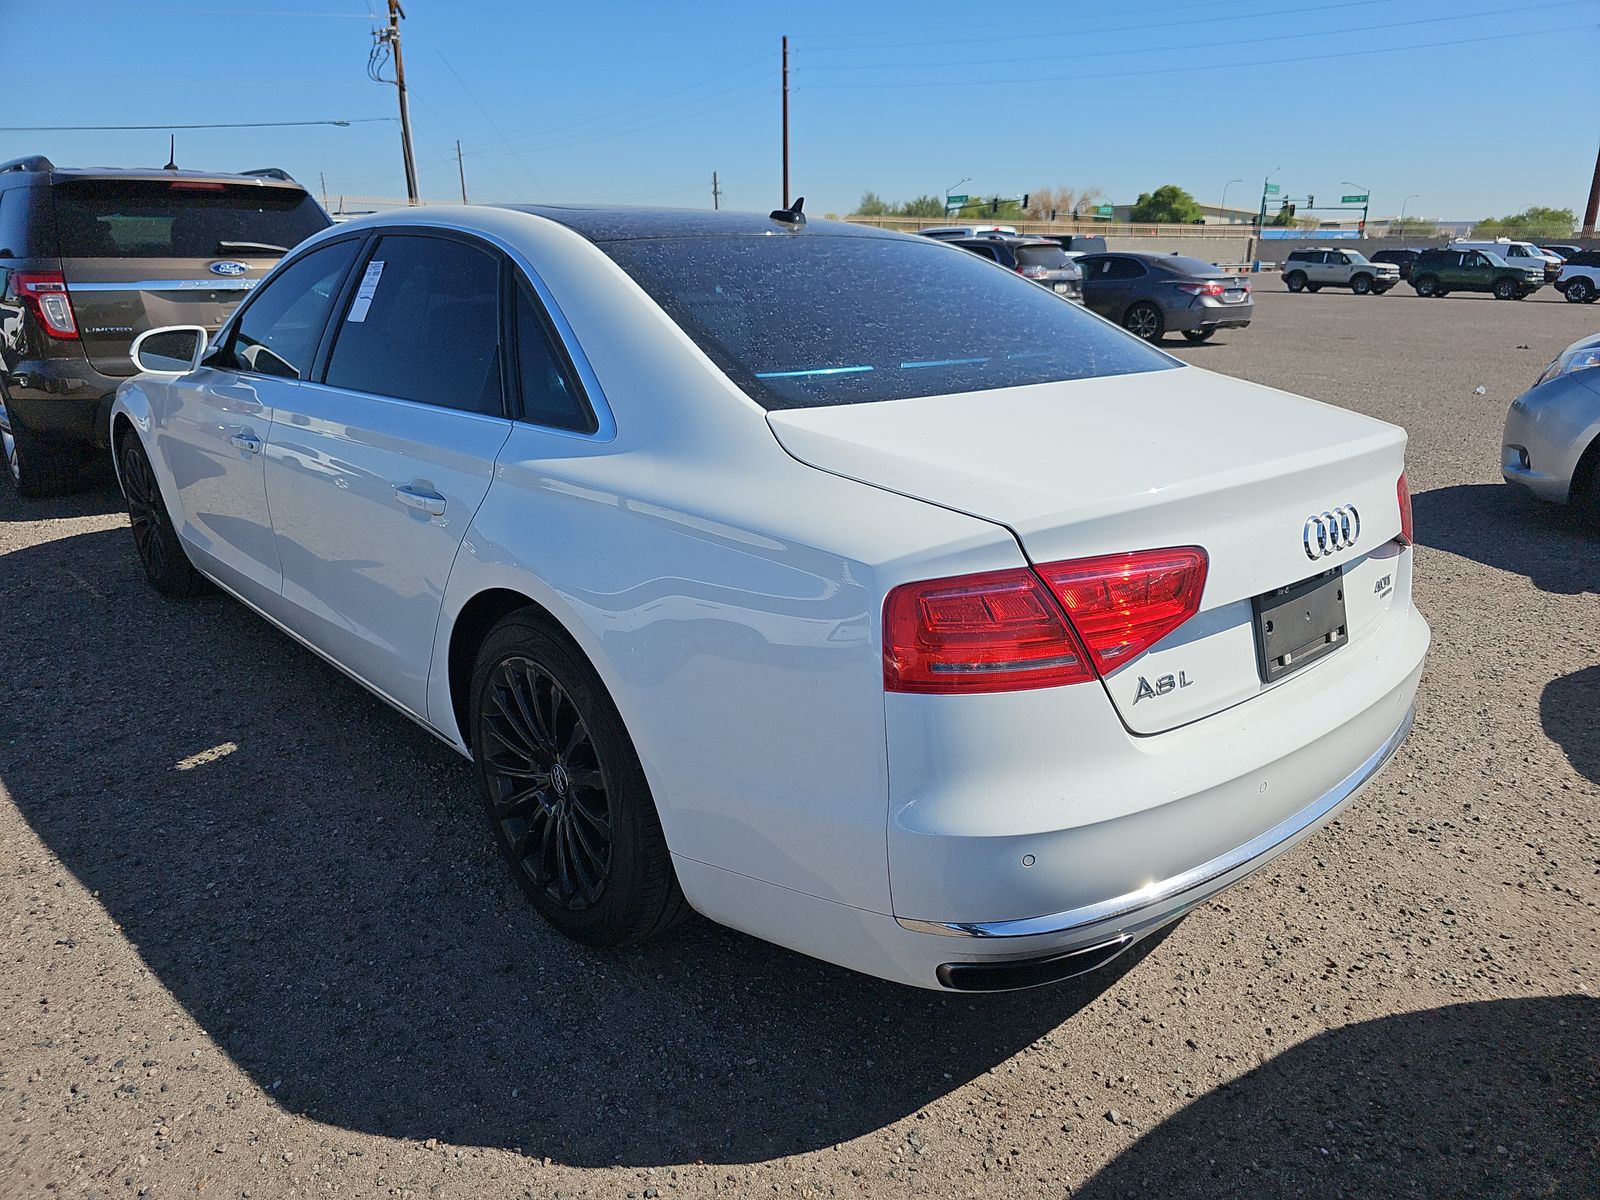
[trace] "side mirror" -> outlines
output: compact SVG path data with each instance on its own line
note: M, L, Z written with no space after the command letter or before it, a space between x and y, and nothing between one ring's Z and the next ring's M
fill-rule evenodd
M208 345L208 331L202 327L184 325L155 328L142 333L135 338L130 349L130 356L135 367L141 372L170 377L178 377L196 369Z

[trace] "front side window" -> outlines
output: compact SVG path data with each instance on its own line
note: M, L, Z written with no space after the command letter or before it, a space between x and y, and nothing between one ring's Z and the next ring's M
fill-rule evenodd
M291 264L260 287L242 311L233 333L209 365L279 377L299 378L309 366L342 280L360 245L359 239L346 239L319 247Z
M1014 273L1000 271L919 238L780 233L739 236L618 240L598 243L748 396L768 410L883 401L1176 368L1182 364Z
M454 239L407 234L381 236L361 273L355 292L336 325L334 344L324 379L327 386L491 415L503 414L499 348L499 260L487 251Z

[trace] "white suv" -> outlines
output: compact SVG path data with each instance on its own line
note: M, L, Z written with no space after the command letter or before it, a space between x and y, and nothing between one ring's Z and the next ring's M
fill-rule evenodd
M1372 262L1358 251L1319 247L1293 251L1286 260L1282 272L1283 281L1291 292L1309 291L1314 293L1324 286L1347 287L1359 295L1369 294L1382 295L1400 282L1399 267L1393 264Z

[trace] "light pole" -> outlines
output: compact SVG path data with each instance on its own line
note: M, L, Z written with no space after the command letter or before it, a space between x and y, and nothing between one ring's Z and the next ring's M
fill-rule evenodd
M1403 225L1405 214L1406 206L1410 199L1415 198L1419 198L1421 194L1412 194L1404 197L1400 210L1399 223Z
M949 201L950 195L958 188L971 181L972 177L967 177L960 180L956 183L946 188L944 192L945 202L945 213L948 218L949 215L950 204Z
M1363 185L1350 181L1342 181L1342 186L1355 187L1365 198L1363 205L1363 214L1360 225L1360 232L1364 236L1370 205L1370 190Z
M1225 221L1227 220L1226 201L1228 189L1234 183L1244 182L1242 178L1237 178L1229 181L1224 186L1222 193L1222 199L1219 205L1220 214Z

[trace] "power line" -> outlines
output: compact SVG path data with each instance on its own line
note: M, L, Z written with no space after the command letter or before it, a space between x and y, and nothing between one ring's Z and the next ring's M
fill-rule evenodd
M502 129L441 51L435 46L435 52L483 116L505 147L510 150L519 165L546 199L550 199L550 194L513 147ZM460 143L458 138L457 143L458 168L460 164ZM462 190L465 199L465 185L463 180Z
M1096 28L1079 28L1058 32L1035 32L1001 35L990 35L943 39L910 40L870 44L860 42L807 45L808 52L865 49L893 49L905 47L957 45L1015 41L1035 41L1066 38L1076 39L1110 33L1144 33L1150 31L1149 19L1139 24ZM1340 3L1311 5L1298 8L1278 8L1234 15L1212 15L1176 20L1161 20L1160 25L1168 28L1270 18L1305 13L1317 13L1389 3L1391 0L1344 0Z
M205 129L283 128L292 127L323 126L345 127L358 124L396 121L394 117L376 117L372 118L321 120L235 123L128 124L124 125L18 126L0 126L0 132L117 131L155 131Z
M962 79L962 87L1074 81L1178 74L1339 59L1481 43L1518 38L1534 37L1581 30L1594 31L1597 27L1593 22L1534 30L1507 31L1485 36L1313 55L1291 56L1272 59L1209 63L1195 66L1172 66L1140 70L1047 76L1015 77L1000 79ZM952 86L948 79L929 81L810 85L807 90L870 90L938 87L947 90Z
M1074 60L1160 53L1219 47L1227 47L1311 38L1322 38L1432 24L1465 22L1472 19L1577 5L1587 6L1593 0L1548 0L1548 2L1463 13L1454 13L1444 16L1336 29L1186 43L1165 47L1138 47L1109 50L1074 50L1071 55ZM930 60L902 63L859 63L813 66L808 69L814 72L833 71L918 69L1060 61L1061 54L1056 55L950 60Z

